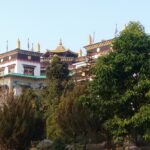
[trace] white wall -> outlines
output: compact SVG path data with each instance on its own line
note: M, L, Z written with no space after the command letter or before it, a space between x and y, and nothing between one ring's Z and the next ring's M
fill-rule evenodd
M8 66L11 65L15 64L15 73L17 73L17 60L9 62L8 62L4 64L0 64L0 68L4 68L3 67L5 68L4 73L4 74L8 74Z
M40 63L37 63L25 61L18 60L17 63L17 68L16 66L17 73L22 74L24 73L24 67L22 66L27 65L35 66L34 71L34 75L36 76L40 76Z
M80 62L72 64L74 65L76 69L87 65L86 62Z
M14 61L8 62L4 64L0 64L0 69L2 67L3 68L4 67L5 68L4 73L4 74L8 74L8 66L11 65L15 64L15 69L14 73L24 74L24 70L23 65L28 65L35 66L34 71L34 75L36 76L40 76L40 63L36 63L27 61L16 60Z

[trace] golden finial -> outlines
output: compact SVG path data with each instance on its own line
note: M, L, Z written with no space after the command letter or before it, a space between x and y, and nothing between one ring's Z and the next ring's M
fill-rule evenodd
M62 39L60 37L59 45L62 45Z
M93 42L92 37L90 34L89 37L88 43L90 46Z
M34 51L34 44L32 42L32 46L31 51Z
M92 41L94 44L95 40L95 32L93 32L93 37Z
M82 49L80 49L78 53L78 57L82 57Z
M40 44L38 42L36 49L36 51L40 53Z
M30 48L30 42L28 37L27 48L28 46L28 52Z
M125 30L127 26L125 23L123 31L124 30Z
M6 51L8 51L8 39L6 42Z
M21 47L21 43L19 39L20 38L18 38L16 46L17 49L20 49Z
M118 27L116 23L115 32L115 38L117 36L118 32Z

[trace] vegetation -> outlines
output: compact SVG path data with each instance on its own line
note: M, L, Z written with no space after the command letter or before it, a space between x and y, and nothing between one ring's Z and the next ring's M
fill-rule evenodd
M150 59L149 55L150 51L150 36L144 32L144 27L140 23L134 22L130 22L128 26L121 32L119 36L115 38L113 42L113 46L114 52L113 52L106 56L99 58L95 68L95 79L91 82L90 87L90 95L82 102L88 105L91 110L98 115L103 123L103 127L107 132L110 135L111 139L118 140L124 140L127 136L131 140L137 144L138 137L145 138L149 139L150 133L150 126L148 126L149 122L149 110L150 99L149 95L150 89Z
M62 139L56 139L53 144L53 150L65 150L66 148L66 146Z
M69 72L68 67L65 63L61 62L60 58L56 56L54 56L50 64L47 69L47 86L43 91L43 101L46 109L45 113L46 125L46 133L47 137L53 140L60 138L62 133L56 121L56 114L58 106L60 102L60 98L65 92L65 91L69 86L68 82L69 78Z
M34 138L38 138L33 134L37 132L35 129L36 121L35 110L32 105L31 101L31 97L23 94L19 97L14 97L13 94L10 94L10 95L6 97L5 102L1 108L0 111L0 143L1 147L7 150L8 149L24 150L27 146L28 148L32 139L33 140ZM40 136L41 135L37 135L39 139Z
M70 141L72 138L72 142L75 143L83 143L84 145L84 149L86 149L86 145L89 139L93 140L91 139L94 137L96 137L96 135L99 131L99 122L97 117L96 119L93 113L85 106L83 106L80 102L80 96L86 95L87 93L87 89L86 85L78 85L74 87L73 91L69 92L65 95L66 96L61 98L61 102L59 105L58 111L57 114L57 121L62 130L67 137L69 137Z

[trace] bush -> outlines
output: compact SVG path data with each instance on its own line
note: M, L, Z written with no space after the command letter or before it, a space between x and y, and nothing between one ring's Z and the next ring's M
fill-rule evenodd
M56 139L53 144L53 150L65 150L66 148L65 149L66 146L64 142L63 143L62 139Z

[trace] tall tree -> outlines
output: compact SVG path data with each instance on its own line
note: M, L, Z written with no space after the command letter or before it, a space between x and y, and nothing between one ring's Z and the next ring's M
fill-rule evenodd
M150 92L150 35L146 34L144 28L140 23L136 22L130 22L126 28L114 39L113 44L113 52L106 56L99 58L96 65L95 70L95 78L92 82L90 86L90 94L89 98L82 102L87 105L96 113L100 116L100 120L103 122L103 126L113 137L118 139L127 135L135 142L137 142L137 135L140 135L144 137L150 137L149 130L150 132L150 126L146 125L150 122L148 115L148 107L150 103L149 90ZM143 121L139 120L142 115L144 117Z
M57 113L57 120L58 124L61 128L64 133L65 136L68 137L73 140L74 143L81 141L84 143L84 149L86 149L86 143L90 141L87 140L91 139L91 141L93 137L96 136L97 132L99 132L99 122L98 118L94 116L90 110L85 106L83 106L80 102L80 97L87 94L87 89L85 85L78 85L74 87L73 91L68 92L66 96L61 98L61 102L59 105L59 107Z
M47 68L47 72L46 74L48 79L51 80L64 80L68 78L69 72L67 64L62 62L58 56L54 56L52 59L52 60Z
M60 100L60 98L65 92L68 87L69 73L68 67L66 63L62 62L61 61L59 57L55 56L52 59L52 60L47 68L47 86L43 91L43 104L45 108L46 127L47 137L54 140L55 139L60 137L61 135L61 131L59 127L57 126L56 117L56 111L58 107Z

